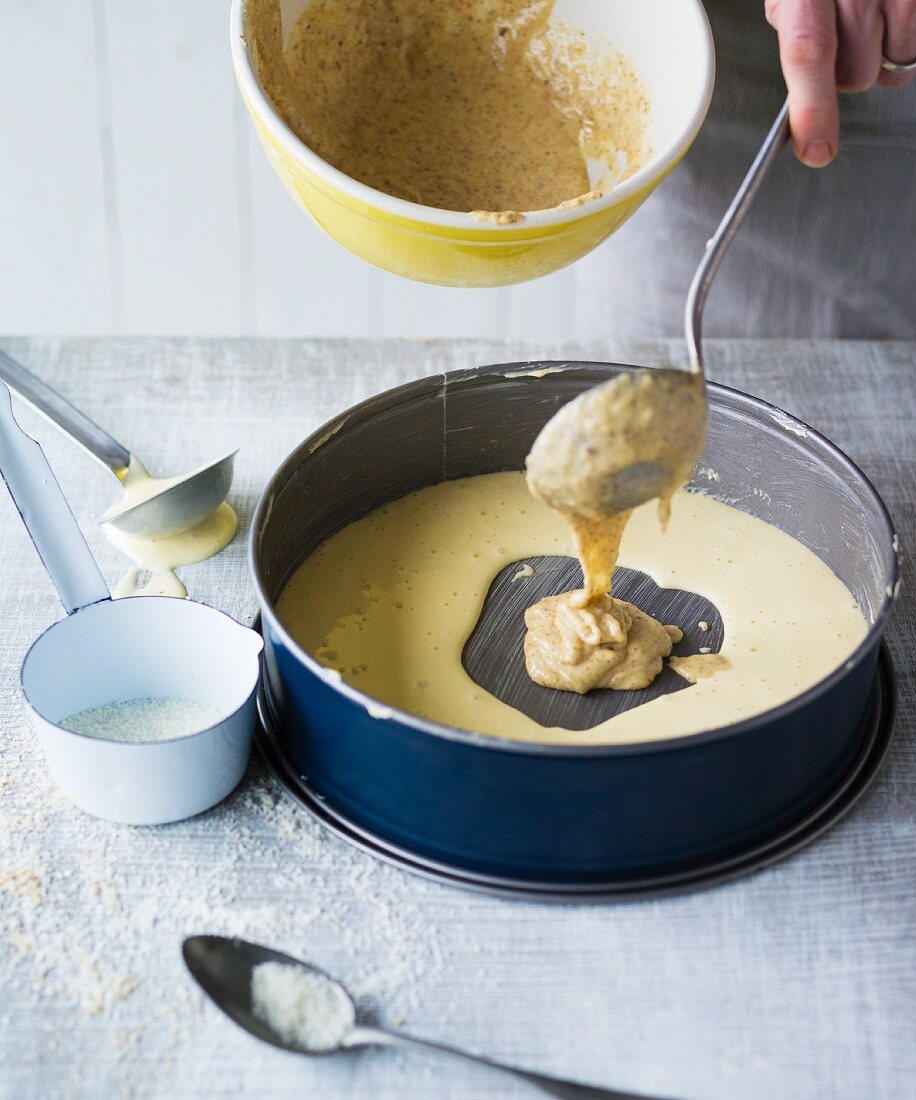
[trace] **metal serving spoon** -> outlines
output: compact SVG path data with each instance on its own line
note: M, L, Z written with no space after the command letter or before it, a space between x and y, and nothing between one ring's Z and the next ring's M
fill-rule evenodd
M194 527L210 516L226 498L231 486L235 453L232 452L186 475L164 481L159 489L140 501L111 509L101 520L127 533L149 538L166 537ZM140 464L126 448L64 398L0 349L0 377L17 396L70 438L116 477L122 485L133 462L135 472Z
M549 421L538 437L529 462L529 483L534 491L552 507L585 515L611 515L631 509L655 497L663 497L678 480L675 451L661 458L634 463L629 460L631 446L615 447L620 435L602 408L625 382L619 377L578 397ZM679 391L689 392L692 378L702 384L704 365L702 349L702 315L708 292L725 253L738 230L767 173L787 145L790 136L787 100L777 117L713 237L709 241L688 293L685 314L685 333L690 362L689 371L671 369L646 371L641 375L643 408L656 414L677 407ZM585 469L587 455L594 476L579 478L574 471ZM678 458L688 460L691 441L687 441ZM699 457L703 438L697 439L698 450L688 468L692 469Z
M566 1100L651 1100L644 1095L580 1084L518 1069L453 1047L358 1023L353 1000L343 985L309 964L266 947L240 940L217 936L204 935L188 938L183 945L183 957L193 977L218 1008L253 1036L289 1052L318 1056L332 1054L367 1046L381 1046L442 1054L504 1072L537 1088L544 1094ZM281 963L321 977L335 989L345 1024L338 1043L330 1048L312 1049L287 1041L254 1013L251 994L252 972L260 964L267 962Z

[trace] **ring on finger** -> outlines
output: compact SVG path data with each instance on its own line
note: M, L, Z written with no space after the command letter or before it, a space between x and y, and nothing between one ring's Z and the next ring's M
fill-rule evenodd
M916 59L908 63L898 63L882 55L881 68L889 72L896 73L910 73L916 71Z

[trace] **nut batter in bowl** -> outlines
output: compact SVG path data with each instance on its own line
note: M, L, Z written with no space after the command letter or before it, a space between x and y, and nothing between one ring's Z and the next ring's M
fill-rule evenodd
M424 0L310 0L284 40L277 0L249 0L250 24L256 45L258 75L284 121L319 156L352 178L385 193L430 207L475 213L479 220L509 225L525 212L587 203L641 167L647 156L648 93L630 61L597 35L586 36L551 18L555 0L455 0L437 5Z

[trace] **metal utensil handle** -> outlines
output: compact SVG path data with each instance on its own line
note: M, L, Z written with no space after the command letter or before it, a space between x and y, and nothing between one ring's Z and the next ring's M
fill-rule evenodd
M91 456L107 468L120 479L130 462L130 452L121 444L63 397L0 349L0 378L21 399L80 446Z
M0 381L0 471L29 534L68 614L110 596L107 586L40 445L23 431L15 418L9 389Z
M523 1070L443 1044L415 1038L400 1032L360 1026L350 1033L348 1047L368 1044L394 1047L442 1054L507 1073L537 1088L544 1094L563 1100L653 1100L643 1094L638 1094L582 1084Z
M722 259L744 219L769 169L782 153L789 141L789 102L786 100L713 237L708 241L706 250L696 272L688 294L685 312L685 332L691 371L703 373L704 369L702 350L702 315L708 292Z

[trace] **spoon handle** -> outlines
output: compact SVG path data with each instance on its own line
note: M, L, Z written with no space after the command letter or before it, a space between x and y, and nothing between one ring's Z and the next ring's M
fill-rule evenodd
M537 1088L544 1094L564 1100L654 1100L645 1095L582 1084L523 1070L440 1043L416 1038L402 1033L358 1025L349 1036L346 1045L350 1047L374 1045L442 1054L507 1073Z
M109 598L107 586L39 444L22 430L13 413L10 390L0 381L0 475L6 483L17 509L46 569L57 589L67 613Z
M120 480L129 465L131 456L128 450L77 408L6 353L0 349L0 378L17 396L81 447L92 457L111 471Z
M790 136L789 117L789 102L786 100L713 237L708 241L705 253L694 276L687 298L685 313L685 332L692 371L703 373L704 367L702 349L702 316L707 295L719 266L760 188L767 173L786 147Z

